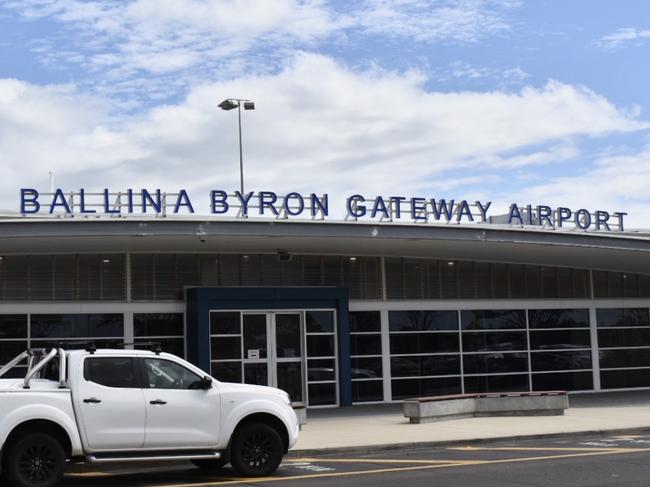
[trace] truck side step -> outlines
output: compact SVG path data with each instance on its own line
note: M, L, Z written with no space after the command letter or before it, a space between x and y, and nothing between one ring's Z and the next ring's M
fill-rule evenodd
M222 453L214 450L198 450L168 451L164 450L160 451L140 451L126 451L103 453L98 453L91 455L87 455L84 460L88 463L130 462L141 461L161 461L184 460L194 460L201 459L214 460L222 458Z

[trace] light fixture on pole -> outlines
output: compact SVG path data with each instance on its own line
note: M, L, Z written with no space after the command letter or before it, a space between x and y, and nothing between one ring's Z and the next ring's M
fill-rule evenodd
M243 103L244 110L254 110L255 108L254 102L250 100L230 98L221 102L218 106L222 109L227 111L236 108L238 109L239 144L240 166L240 191L243 195L244 191L243 159L242 139L241 118L241 108Z

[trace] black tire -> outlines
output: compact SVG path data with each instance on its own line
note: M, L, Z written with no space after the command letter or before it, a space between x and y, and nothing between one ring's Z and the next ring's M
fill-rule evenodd
M278 468L284 453L284 445L279 433L269 425L261 423L250 423L239 428L236 432L231 444L230 463L238 474L247 477L257 477L270 475Z
M217 471L223 468L228 462L226 459L216 459L212 460L204 459L190 461L197 467L208 472L213 471Z
M48 434L38 433L31 433L20 438L9 447L4 460L4 475L8 484L13 487L51 487L57 484L63 476L65 467L66 457L63 447L57 440Z

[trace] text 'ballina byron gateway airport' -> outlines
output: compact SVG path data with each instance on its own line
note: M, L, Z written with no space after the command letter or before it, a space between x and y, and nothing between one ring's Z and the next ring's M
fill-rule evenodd
M591 391L650 388L650 233L627 229L624 210L546 205L542 202L514 203L502 206L490 202L439 197L349 194L341 198L319 193L227 192L218 188L201 195L182 190L170 194L154 189L50 191L23 188L17 195L19 212L0 219L0 365L27 347L88 339L103 347L125 342L156 341L224 381L272 385L286 390L293 400L315 407L394 401L413 396L477 392L547 390Z

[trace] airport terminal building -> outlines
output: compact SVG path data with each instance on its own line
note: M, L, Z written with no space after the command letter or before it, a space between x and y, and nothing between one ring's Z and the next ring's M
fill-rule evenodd
M112 207L123 211L79 211L84 194L65 195L69 207L38 205L32 193L22 193L21 215L0 219L0 365L27 347L77 340L93 340L98 346L151 341L162 342L164 350L184 356L220 380L278 386L312 408L395 401L414 396L478 392L548 390L590 391L650 388L650 233L623 229L623 214L533 206L511 207L506 220L488 217L485 203L452 202L448 216L432 201L384 199L385 206L356 194L347 200L347 217L329 220L325 199L291 193L273 201L260 193L258 204L233 215L222 194L211 194L212 214L201 218L188 210L189 197L159 201L161 194L150 196L153 212L130 211L139 205L127 199ZM292 202L273 211L265 203Z

